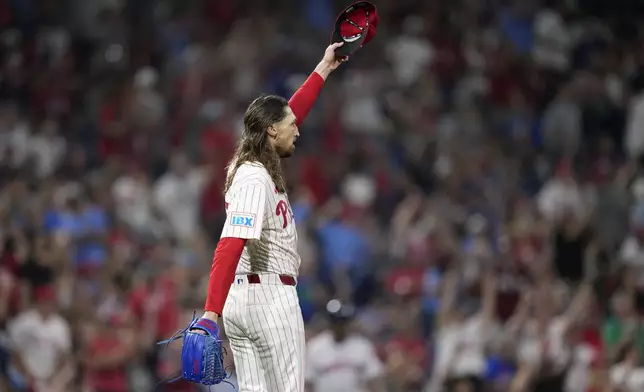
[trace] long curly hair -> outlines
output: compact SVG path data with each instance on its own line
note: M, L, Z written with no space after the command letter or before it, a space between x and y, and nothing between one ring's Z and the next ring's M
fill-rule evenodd
M268 172L280 193L286 192L286 185L281 164L281 159L269 141L267 130L270 126L283 120L285 116L285 109L289 102L280 96L272 95L266 95L255 99L249 106L244 115L244 130L233 157L227 166L227 175L224 187L225 194L231 186L238 168L245 162L260 162Z

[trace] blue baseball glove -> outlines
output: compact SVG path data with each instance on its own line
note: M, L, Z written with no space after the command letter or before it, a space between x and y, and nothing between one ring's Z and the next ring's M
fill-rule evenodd
M158 343L163 344L182 338L183 342L182 351L182 376L185 380L206 385L214 385L222 382L226 382L227 374L224 365L224 348L220 339L219 330L217 323L211 320L201 318L193 320L187 328L168 340ZM196 330L203 331L205 334L194 332Z

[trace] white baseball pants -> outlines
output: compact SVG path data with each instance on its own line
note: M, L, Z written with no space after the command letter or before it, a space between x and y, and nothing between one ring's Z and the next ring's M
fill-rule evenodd
M305 331L299 302L295 286L290 286L283 284L278 275L272 274L259 274L261 283L249 283L247 276L237 274L228 295L223 311L224 328L232 350L236 370L239 392L304 392Z

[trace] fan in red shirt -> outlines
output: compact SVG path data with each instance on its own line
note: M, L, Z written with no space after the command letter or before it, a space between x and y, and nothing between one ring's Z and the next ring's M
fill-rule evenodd
M126 365L131 357L135 354L136 347L133 328L124 316L113 316L107 324L97 323L98 330L95 335L91 337L80 360L86 369L84 383L92 392L128 392L128 385Z
M207 225L216 224L222 213L224 204L222 192L224 179L219 173L225 173L225 169L227 162L234 153L235 141L231 133L221 124L212 124L204 130L200 140L201 154L206 164L211 166L211 176L210 180L204 189L201 200L202 218Z
M115 93L113 99L104 104L100 111L98 120L100 129L100 153L102 158L105 159L117 156L123 156L129 154L132 149L132 136L125 123L125 114L123 109L125 94L121 93Z
M21 262L18 256L16 241L12 238L8 238L5 242L4 247L0 256L0 276L3 276L3 283L7 291L3 297L2 301L7 301L7 308L8 316L14 316L20 312L25 299L22 292L18 279L18 274Z
M412 325L416 324L414 318L404 315L405 319L404 326L398 326L400 330L384 347L387 368L389 374L395 375L402 386L412 389L419 387L428 364L427 348L418 330Z
M149 279L145 284L138 287L133 290L130 296L129 303L129 307L135 316L136 320L139 325L149 325L149 322L153 322L155 327L154 338L158 341L162 340L166 336L170 336L177 330L178 326L179 309L177 304L176 285L171 276L162 275L158 277Z
M234 134L230 132L229 119L223 119L218 122L214 122L205 128L200 138L201 155L206 163L215 165L215 168L223 172L229 160L233 156L236 144Z

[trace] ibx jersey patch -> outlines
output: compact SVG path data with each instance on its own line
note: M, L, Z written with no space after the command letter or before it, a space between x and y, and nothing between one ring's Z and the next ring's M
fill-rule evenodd
M235 213L231 213L230 224L231 226L235 226L246 227L251 228L255 226L255 214Z

